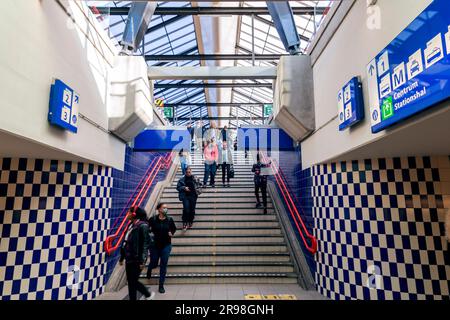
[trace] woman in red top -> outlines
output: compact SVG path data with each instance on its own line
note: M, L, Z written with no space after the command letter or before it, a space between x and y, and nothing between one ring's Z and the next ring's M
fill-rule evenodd
M208 182L208 178L211 177L210 184L210 186L215 187L215 176L217 168L218 158L218 149L217 145L214 141L214 137L209 141L207 141L207 144L204 150L205 169L204 174L203 184L206 188L206 186Z

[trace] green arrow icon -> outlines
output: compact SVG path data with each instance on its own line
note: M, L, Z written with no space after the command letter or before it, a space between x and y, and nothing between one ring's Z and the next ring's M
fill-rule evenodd
M382 120L385 120L393 116L394 115L393 100L392 96L384 100L382 106Z

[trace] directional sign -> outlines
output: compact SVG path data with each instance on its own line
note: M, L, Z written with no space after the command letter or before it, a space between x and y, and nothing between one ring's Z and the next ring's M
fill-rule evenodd
M351 81L346 84L343 89L338 92L338 108L339 126L339 130L342 131L349 127L354 125L364 118L364 105L362 91L362 86L358 78L354 77Z
M273 112L273 105L271 104L265 104L264 107L264 117L266 117L270 116Z
M164 116L167 118L173 118L173 108L171 107L164 107Z
M367 73L372 132L376 133L384 129L435 105L450 97L450 17L448 0L434 0L414 21L369 63L366 69Z
M48 119L50 123L73 132L77 134L78 120L78 113L80 101L80 96L66 84L57 78L51 87Z

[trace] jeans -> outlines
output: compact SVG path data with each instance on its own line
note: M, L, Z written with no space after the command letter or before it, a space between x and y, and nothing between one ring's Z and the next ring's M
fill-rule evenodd
M259 190L261 190L263 201L263 205L266 209L267 207L267 181L263 181L259 182L255 182L255 195L258 203L260 203Z
M149 291L147 289L143 284L139 282L139 278L141 271L140 266L138 262L132 262L128 263L127 261L126 266L126 273L128 285L129 296L129 300L137 300L137 291L141 292L141 293L147 297L151 296L150 295Z
M184 176L186 172L186 170L188 166L188 164L186 163L181 163L181 165L182 175Z
M205 167L203 183L205 185L207 184L209 176L211 178L210 185L214 185L215 183L216 166L216 165L215 161L214 163L210 164L205 163Z
M195 216L195 211L197 199L197 197L193 196L185 196L183 200L183 211L182 218L183 224L192 223L193 223Z
M230 169L231 165L225 162L222 165L222 183L225 184L225 175L226 173L227 183L231 182L230 181Z
M149 264L147 277L151 277L151 271L158 266L158 261L160 266L160 273L159 286L163 286L164 284L167 271L168 262L172 247L173 245L169 244L162 248L159 248L155 246L151 247L150 252L150 264Z

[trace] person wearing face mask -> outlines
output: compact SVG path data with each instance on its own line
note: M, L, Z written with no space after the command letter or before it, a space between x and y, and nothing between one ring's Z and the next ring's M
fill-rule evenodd
M170 254L172 247L171 240L177 229L172 217L168 216L168 209L166 203L159 203L156 208L157 211L156 215L152 216L149 220L150 231L154 234L154 242L150 250L150 262L147 273L147 278L151 278L152 269L157 267L159 262L160 269L159 284L159 293L165 293L164 284L167 271L167 267Z
M150 293L146 287L141 283L139 281L140 274L143 269L147 259L149 243L149 227L147 221L147 214L142 208L136 207L131 207L127 214L127 218L130 222L130 224L120 251L119 265L123 265L125 259L126 263L125 267L129 294L129 300L137 300L137 290L144 295L146 300L151 300L155 296L154 292Z

